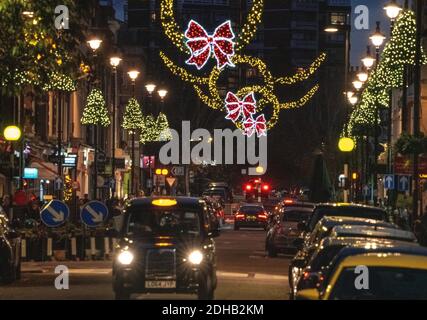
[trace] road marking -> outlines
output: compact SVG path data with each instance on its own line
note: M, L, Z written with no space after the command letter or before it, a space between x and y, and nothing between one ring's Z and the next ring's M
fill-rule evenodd
M238 278L242 279L246 278L247 279L268 280L281 280L286 281L288 280L288 276L274 275L268 274L248 273L239 273L227 272L217 271L217 276L221 278Z
M97 269L69 269L69 272L67 273L74 274L110 274L112 271L112 269L106 269L108 268L102 269L104 268L101 268Z

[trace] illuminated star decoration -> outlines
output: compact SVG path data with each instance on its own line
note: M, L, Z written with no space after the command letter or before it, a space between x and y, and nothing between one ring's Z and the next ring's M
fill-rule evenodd
M231 58L234 54L234 42L232 41L235 37L231 27L231 22L227 21L216 28L213 35L209 35L205 29L200 24L193 20L191 20L188 25L186 32L185 30L186 44L190 51L191 57L185 62L189 65L195 65L199 71L204 67L212 53L216 59L218 68L221 69L228 65L234 68L234 64L231 62Z
M256 102L253 91L247 95L241 100L232 92L228 92L225 100L226 108L228 113L226 117L227 120L231 120L235 123L242 115L245 120L252 116L251 115L255 114L256 110Z
M266 120L264 114L260 114L255 120L252 116L244 121L243 126L244 124L244 134L249 137L250 137L255 133L256 133L258 137L265 136L267 136L267 129Z

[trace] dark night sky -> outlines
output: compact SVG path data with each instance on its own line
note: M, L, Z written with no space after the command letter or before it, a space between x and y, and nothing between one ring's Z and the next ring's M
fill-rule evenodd
M364 5L368 6L370 14L370 30L355 30L353 23L352 26L352 37L351 41L352 45L351 59L353 67L360 65L360 60L364 54L366 50L366 46L369 42L369 37L372 32L375 28L375 21L380 20L384 32L389 37L389 29L390 25L388 19L385 15L385 13L383 10L384 5L389 1L387 0L352 0L352 4L353 10L358 5ZM116 9L118 19L123 20L123 8L124 0L114 0L114 4ZM404 0L398 0L399 3L402 4ZM354 15L351 20L354 21Z

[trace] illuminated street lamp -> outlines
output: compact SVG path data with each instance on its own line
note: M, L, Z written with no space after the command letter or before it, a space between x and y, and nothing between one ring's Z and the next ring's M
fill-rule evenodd
M112 179L114 182L114 186L113 191L111 195L113 198L115 195L115 173L116 165L115 160L116 138L116 111L118 104L118 78L117 69L120 64L122 60L119 56L114 56L110 58L110 64L113 68L114 80L113 100L112 115L112 147L111 154L112 164L111 162L112 168Z
M380 21L377 21L377 25L375 33L370 36L370 39L373 45L376 47L377 51L379 51L379 49L383 44L386 38L384 34L381 32L380 25Z
M357 96L353 96L349 98L350 105L351 104L353 105L357 104L358 100L358 97Z
M336 33L340 30L335 26L331 25L326 27L325 27L324 31L328 33Z
M20 128L14 125L5 128L3 134L6 141L13 142L19 141L21 139L22 133ZM10 178L9 176L10 182L10 193L12 193L13 186L14 158L14 152L12 152L11 155L11 163ZM21 143L20 162L20 169L19 185L22 190L23 182L23 177L22 179L23 171L22 166L23 162L22 158L23 154L22 149L23 151L23 143Z
M156 85L153 83L147 83L145 87L147 91L150 96L152 95L156 88Z
M393 21L398 17L400 13L403 9L396 3L396 0L391 0L384 8L385 12L386 10L386 15Z
M349 167L347 154L351 153L355 148L355 143L353 139L346 137L344 137L339 140L338 146L339 150L345 154L344 175L344 177L346 181L344 188L343 197L344 195L344 203L348 203L349 201L349 193L348 186L347 182L349 177Z
M369 75L366 71L362 69L362 71L360 71L357 75L358 80L363 83L365 83L368 79Z
M365 68L370 69L374 66L375 62L375 58L371 55L370 46L367 46L367 52L365 57L361 60Z
M353 80L353 85L356 90L359 91L363 86L363 82L359 81L360 80L355 80L354 82Z
M159 91L158 89L158 94L159 96L162 100L167 96L168 92L168 91L164 89L160 89Z
M95 53L100 47L103 41L97 38L92 38L92 39L87 41L87 42L89 46L93 51Z
M5 128L4 132L4 136L6 140L12 142L20 140L22 133L19 127L13 125Z

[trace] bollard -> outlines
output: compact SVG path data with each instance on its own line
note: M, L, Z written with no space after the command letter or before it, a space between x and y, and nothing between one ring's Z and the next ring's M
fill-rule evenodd
M73 260L76 260L77 252L77 242L75 237L72 237L71 240L71 256Z
M110 246L109 239L108 237L104 237L104 256L106 260L107 258L107 261L110 257Z
M22 239L21 244L21 257L22 259L26 259L27 257L27 244L26 239Z
M91 257L94 261L96 257L96 246L95 237L91 237L90 240L90 247Z
M50 260L52 258L53 252L53 245L52 238L47 238L47 256Z

